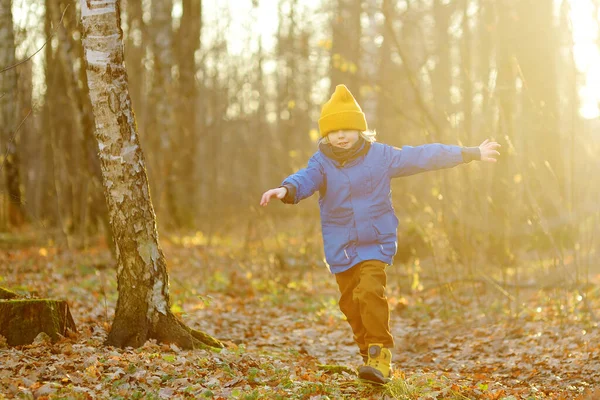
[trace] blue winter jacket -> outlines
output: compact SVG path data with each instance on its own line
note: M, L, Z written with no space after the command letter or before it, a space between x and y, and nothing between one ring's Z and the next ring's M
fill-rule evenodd
M458 146L437 144L429 144L415 147L405 146L401 149L378 143L373 143L367 154L341 165L318 150L309 161L307 167L287 177L281 185L291 185L296 189L293 204L310 196L316 191L320 192L319 200L325 259L332 273L339 273L345 271L362 261L373 259L390 264L397 250L397 230L398 220L392 207L390 183L392 178L411 175L426 171L452 167L463 163L462 148Z

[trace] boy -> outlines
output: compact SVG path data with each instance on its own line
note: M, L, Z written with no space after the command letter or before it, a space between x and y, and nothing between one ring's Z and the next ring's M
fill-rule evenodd
M321 138L318 151L309 159L307 167L286 178L280 187L268 190L262 196L260 204L265 207L272 198L277 198L288 204L294 204L318 191L325 256L329 268L336 278L341 295L339 305L353 331L354 339L365 362L359 369L359 378L380 384L387 383L391 377L391 353L394 343L389 326L389 307L385 296L386 278L385 268L391 264L397 249L397 219L392 208L390 182L392 178L450 167L476 160L495 162L500 144L486 140L478 147L462 148L458 146L430 144L415 147L407 146L400 149L375 142L375 133L368 131L365 115L347 87L339 84L330 99L323 107L319 124Z

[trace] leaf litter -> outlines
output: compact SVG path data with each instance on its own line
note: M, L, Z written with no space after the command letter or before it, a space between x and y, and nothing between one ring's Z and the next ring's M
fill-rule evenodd
M600 399L600 343L597 324L577 314L559 318L526 313L510 318L477 308L472 293L465 295L460 316L441 316L447 300L439 293L412 292L392 283L388 289L392 310L391 327L396 340L394 381L384 387L374 387L357 381L354 371L362 362L356 351L351 332L338 308L335 281L317 259L289 270L274 271L266 258L238 258L226 249L175 245L167 241L163 246L169 265L172 310L189 326L202 330L224 341L226 348L220 351L180 349L176 346L149 341L139 349L104 346L117 298L116 275L105 247L76 251L50 247L12 250L0 254L0 284L25 296L67 299L79 331L55 343L40 337L33 344L10 348L0 339L0 398L56 399L61 398L88 399L104 398L141 399L201 398L222 399L370 399ZM599 301L591 296L589 300L597 306Z

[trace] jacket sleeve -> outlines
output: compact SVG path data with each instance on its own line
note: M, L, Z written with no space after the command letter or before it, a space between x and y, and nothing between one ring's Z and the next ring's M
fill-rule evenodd
M284 203L295 204L304 199L312 195L315 191L319 190L324 181L323 176L324 173L321 164L313 156L309 161L307 167L289 176L282 182L281 186L287 187L291 185L295 190L288 190L288 195L283 199Z
M461 146L435 144L428 144L414 147L410 146L403 146L402 149L386 145L384 152L386 162L389 167L390 175L392 177L408 176L423 172L453 167L464 162Z

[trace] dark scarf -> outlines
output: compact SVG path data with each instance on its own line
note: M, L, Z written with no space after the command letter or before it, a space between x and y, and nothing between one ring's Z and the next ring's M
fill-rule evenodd
M319 143L319 150L329 158L337 162L342 166L347 163L367 153L370 148L371 143L366 141L360 136L356 143L351 147L347 149L339 148L334 146L329 143Z

